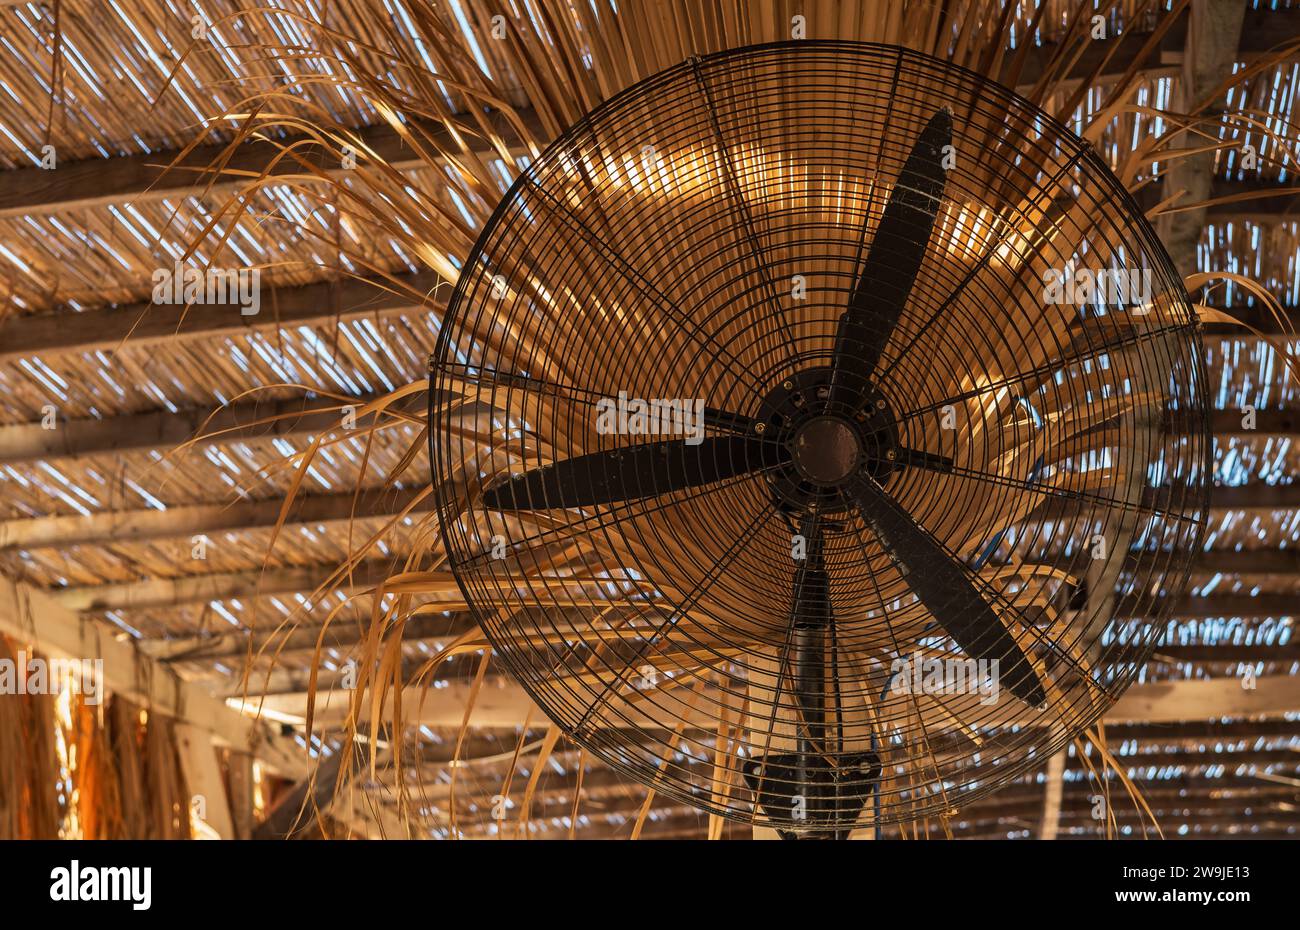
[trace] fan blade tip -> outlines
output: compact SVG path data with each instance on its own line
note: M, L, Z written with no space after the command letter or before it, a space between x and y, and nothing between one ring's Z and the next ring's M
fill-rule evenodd
M1047 704L1047 696L1040 682L1032 673L1028 673L1009 685L1009 690L1018 698L1031 707L1040 711L1046 710Z
M937 157L945 145L951 144L953 135L953 111L948 107L944 107L933 114L922 130L917 140L917 146L924 150L930 150L932 156Z
M946 107L934 113L922 133L922 138L937 150L951 143L953 134L953 113L950 108Z
M934 113L927 122L922 134L938 132L949 136L952 130L955 115L951 107L945 106Z

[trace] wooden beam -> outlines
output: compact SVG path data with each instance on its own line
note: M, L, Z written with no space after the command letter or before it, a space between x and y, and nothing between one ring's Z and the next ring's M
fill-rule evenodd
M1190 4L1186 19L1187 27L1186 50L1182 61L1181 80L1174 84L1172 105L1177 112L1189 113L1202 104L1205 97L1229 77L1239 56L1245 4L1239 0L1198 0ZM1178 196L1175 206L1199 203L1219 195L1214 189L1214 152L1200 152L1185 154L1168 164L1161 176L1158 195L1162 200ZM1161 214L1155 221L1156 230L1168 251L1170 259L1180 275L1187 276L1197 272L1197 246L1210 213L1206 207ZM1195 149L1203 145L1199 139L1186 134L1177 139L1181 150Z
M243 317L237 308L223 305L156 305L146 302L118 308L106 308L75 312L67 310L12 316L0 324L0 365L29 357L111 351L128 341L133 346L147 346L208 337L235 337L252 332L269 333L278 329L364 315L380 318L430 308L439 312L445 307L445 294L435 292L441 279L431 271L393 276L415 292L429 295L426 308L416 307L410 298L383 289L380 281L350 279L273 288L263 297L261 313ZM1273 204L1280 211L1292 203L1300 210L1300 196L1244 201L1257 214L1261 204ZM1278 329L1275 323L1263 319L1259 311L1250 310L1248 315L1270 333ZM1234 215L1246 208L1239 204L1226 204L1209 211L1223 210L1224 215ZM1229 184L1220 193L1244 189Z
M623 793L624 789L641 787L634 779L606 766L584 773L581 782L584 799L606 798ZM539 780L534 795L535 802L548 797L567 796L570 800L578 784L577 766L564 765L564 773L548 769ZM436 803L445 802L450 799L450 785L445 770L427 774L420 801ZM712 770L710 760L681 761L680 776L696 783L707 783ZM509 792L501 795L519 804L527 791L527 781L523 779L512 780ZM514 754L506 751L502 764L490 774L482 773L477 776L479 783L492 780L493 775L504 774ZM474 802L473 789L466 786L464 800L470 803ZM518 765L526 770L531 760L523 758ZM372 790L384 790L383 779ZM707 792L697 791L698 796L705 797ZM466 781L461 785L473 785L474 781ZM436 782L430 780L431 776L438 778Z
M1191 571L1199 573L1248 574L1300 574L1300 550L1214 550L1198 552L1191 558ZM1126 562L1126 568L1132 569L1151 563L1152 553L1132 552Z
M527 718L540 719L545 717L520 686L499 675L486 680L476 698L469 723L471 727L492 726L513 727L522 725ZM403 719L406 724L434 727L460 728L472 683L456 682L421 695L419 688L407 688L403 698ZM234 697L226 699L229 706L244 708L246 713L255 713L260 708L274 719L306 721L307 693L292 693L264 697L250 696L246 701ZM314 718L318 726L337 726L346 719L351 694L343 689L317 694Z
M1250 510L1254 509L1285 510L1300 510L1300 482L1295 483L1272 485L1257 483L1238 486L1214 485L1210 490L1209 507L1214 510ZM1105 504L1090 500L1075 501L1062 496L1045 500L1025 517L1024 522L1029 523L1050 519L1059 520L1081 515L1119 513L1119 507L1109 508ZM1183 494L1181 487L1148 487L1142 497L1141 506L1151 510L1167 509L1171 499L1176 500Z
M255 825L253 757L248 754L229 749L226 754L227 769L233 832L236 839L245 840L250 839Z
M690 838L703 839L707 834L709 823L708 813L694 808L676 805L651 808L640 838L660 840ZM606 820L604 815L594 812L583 814L580 808L580 816L589 817L589 824L578 826L576 834L579 839L630 840L636 819L635 815L624 816L614 821ZM568 828L546 821L533 824L533 837L556 839L567 837ZM732 838L737 831L747 832L747 826L727 821L724 826L724 838ZM490 826L479 832L467 835L485 839L498 835ZM508 820L502 824L508 837L513 837L518 821Z
M1211 550L1199 553L1193 559L1192 570L1198 572L1216 572L1230 574L1300 574L1300 550L1252 550L1230 551Z
M1228 773L1212 776L1203 772L1188 772L1174 777L1166 773L1153 773L1143 767L1132 771L1130 778L1141 787L1143 793L1155 796L1181 796L1248 795L1258 792L1274 793L1290 791L1300 794L1300 785L1286 785L1259 778L1258 775ZM1036 803L1042 796L1042 789L1031 781L1018 781L1011 782L1003 791L972 803L969 808L991 803L1005 796L1014 803L1030 799ZM1096 793L1096 784L1086 777L1066 782L1065 787L1067 802L1080 796L1087 797Z
M217 750L206 732L180 720L176 726L177 752L190 796L190 807L220 839L236 839L236 831L224 781L218 762Z
M1193 794L1152 788L1144 789L1143 793L1160 819L1184 820L1189 812L1210 815L1264 808L1280 802L1287 803L1296 792L1285 789L1264 787L1260 790L1227 798L1221 797L1221 790L1203 789ZM1005 791L960 808L950 822L954 829L968 829L975 824L1015 818L1030 823L1044 804L1043 792L1028 794ZM529 825L533 833L543 832L552 818L566 816L572 808L573 776L556 779L549 775L541 782L534 797ZM628 795L606 793L605 797L584 798L579 807L579 814L591 820L635 816L645 799L635 792ZM1062 804L1060 819L1075 824L1092 820L1094 786L1085 781L1071 782L1074 794ZM495 825L487 819L481 797L471 796L458 806L458 821L467 837L492 836ZM630 783L601 768L583 779L584 796L589 783L627 789ZM522 798L522 791L511 791L516 807L501 826L509 837L522 826L517 807ZM1114 815L1121 822L1141 819L1141 813L1124 799L1118 799ZM897 830L892 826L886 826L885 831Z
M1155 723L1206 720L1254 715L1271 716L1300 711L1300 679L1287 676L1266 676L1255 679L1256 689L1243 688L1241 679L1229 678L1146 683L1132 686L1104 717L1106 723ZM471 726L519 727L531 713L536 720L541 713L520 686L504 677L495 677L485 684L475 703ZM418 689L408 689L403 700L403 720L410 725L457 728L461 725L470 684L455 682L421 696ZM307 701L307 693L291 693L248 699L251 709L260 706L277 719L304 721ZM343 691L318 694L314 718L325 727L339 724L346 716L350 694ZM705 728L710 723L703 714L697 724Z
M638 784L626 778L619 779L613 790L603 791L603 797L595 797L587 791L588 781L583 779L583 797L579 805L579 815L590 818L623 815L635 818L644 802L644 788L638 791ZM533 833L539 832L542 823L556 817L567 817L573 809L573 783L551 788L552 779L549 774L540 781L532 801L531 813L528 823ZM457 803L458 823L464 825L482 824L485 810L481 797L472 795ZM504 825L508 834L522 825L521 796L512 791L510 800L515 802ZM594 780L594 771L587 774Z
M1227 816L1213 816L1209 808L1203 808L1189 815L1178 811L1157 811L1157 821L1165 832L1165 839L1179 838L1172 826L1186 824L1202 829L1209 827L1247 831L1263 826L1275 830L1300 828L1300 816L1290 809L1256 809L1246 816L1240 811L1219 809L1219 813ZM1033 829L1026 819L990 811L979 818L965 820L961 838L968 839L986 836L976 830L991 830L1001 823L1005 832ZM1105 832L1106 822L1095 820L1085 811L1069 816L1069 823L1063 825L1059 839L1074 838L1101 838ZM1143 816L1129 807L1117 807L1114 813L1120 826L1129 826L1141 836L1140 824ZM1148 821L1147 830L1149 838L1154 839L1158 836ZM1207 835L1199 832L1188 838ZM1253 834L1245 833L1243 838L1252 838ZM1218 835L1231 836L1230 831Z
M1157 803L1148 798L1151 808L1161 823L1167 818L1181 821L1189 814L1204 816L1211 816L1245 812L1253 808L1258 811L1289 800L1288 796L1264 796L1256 798L1236 798L1229 801L1211 797L1195 798L1169 798ZM983 807L972 806L961 812L960 819L969 822L991 817L1025 817L1029 812L1024 804L990 805ZM1143 813L1126 797L1112 794L1113 814L1118 820L1142 820ZM1084 799L1078 799L1062 813L1065 821L1092 821L1091 807Z
M1218 594L1202 597L1188 595L1175 598L1170 608L1170 617L1183 619L1225 617L1268 617L1291 616L1300 614L1300 599L1293 594L1262 593L1253 596L1245 594ZM1119 599L1116 609L1116 617L1146 616L1153 602L1150 596L1128 596Z
M1300 643L1282 645L1237 645L1233 644L1215 645L1178 645L1156 646L1155 657L1185 662L1255 663L1260 662L1300 662Z
M164 511L146 509L107 512L90 516L62 516L0 521L0 549L63 548L78 545L143 542L148 540L251 530L275 526L282 505L279 500L174 507ZM367 518L391 518L412 504L418 490L365 492L355 502L352 493L304 496L294 505L287 522L291 524L307 524ZM1211 507L1217 509L1300 509L1300 484L1282 485L1255 484L1236 487L1217 487L1212 490ZM1261 566L1292 562L1289 554L1222 553L1206 555L1207 560L1218 558L1238 564L1257 558ZM1074 504L1052 501L1039 508L1030 518L1061 518ZM413 506L412 515L432 511L435 503L428 497ZM1158 495L1153 491L1147 504L1159 504Z
M218 192L250 182L251 176L303 174L305 169L292 158L280 158L283 146L305 142L296 149L300 157L334 177L344 174L342 166L326 159L326 150L302 136L287 136L274 143L260 139L248 139L227 158L225 144L198 145L170 171L167 167L177 160L181 150L163 150L155 153L60 162L55 170L27 167L0 172L0 218L56 211L197 194L211 181ZM384 123L356 129L358 160L363 167L371 152L400 171L425 165L396 130ZM485 141L473 125L463 121L459 132L470 150L482 156L496 157L496 149ZM496 132L517 152L527 152L507 120L498 112L487 117ZM430 134L439 148L455 148L455 140L442 124L421 120L419 128ZM533 139L548 138L538 117L529 107L515 110ZM226 177L213 175L210 165L224 161ZM240 172L243 176L230 177L230 172Z
M1055 840L1058 834L1062 812L1063 784L1067 752L1063 748L1049 758L1046 775L1044 798L1039 811L1040 817L1039 838L1045 840Z
M1188 810L1214 815L1257 809L1290 800L1291 792L1281 791L1224 801L1208 795L1199 797L1164 796L1143 791L1158 819L1181 817ZM1004 800L1007 796L1000 793L982 801L960 809L950 822L954 826L996 819L1020 818L1029 821L1043 802L1041 797L1032 801ZM534 799L529 824L532 833L542 832L546 821L569 815L573 804L571 792L542 793L540 789ZM644 801L643 794L631 793L624 796L613 796L598 802L585 799L579 806L580 816L605 818L618 815L635 817ZM477 811L468 806L482 799L474 797L463 806L458 804L458 823L467 826L466 836L486 835L491 830L490 823L482 821L485 804L476 803ZM1093 802L1088 796L1077 796L1062 808L1062 817L1072 822L1092 820ZM1124 799L1116 805L1115 816L1120 821L1140 819L1141 813ZM519 813L512 809L512 817L503 823L508 836L520 826ZM884 831L897 830L896 825L885 826ZM1042 839L1055 838L1039 832Z
M1268 550L1214 550L1197 552L1191 556L1191 572L1196 573L1300 575L1300 550ZM1132 571L1151 564L1154 558L1170 558L1169 554L1135 550L1129 553L1124 565L1125 569ZM1050 561L1040 560L1036 563L1026 563L1027 568L1036 565L1053 565ZM1071 562L1066 560L1056 567L1068 568ZM1185 556L1180 554L1172 559L1175 563L1180 562ZM1004 561L997 561L1001 565L1009 564Z
M184 576L176 578L159 578L123 583L59 589L48 593L68 611L98 611L169 607L183 604L298 593L307 594L315 590L333 574L337 566L331 565ZM384 560L362 562L353 574L354 583L341 588L352 591L372 587L396 572L391 562ZM445 573L443 594L459 594L459 589L450 573ZM465 609L462 599L448 603L447 609Z
M1115 746L1126 740L1164 744L1187 740L1218 742L1230 742L1246 739L1300 737L1300 720L1185 721L1156 724L1114 724L1108 722L1105 731L1108 742Z
M1183 835L1176 832L1166 832L1165 841L1193 841L1211 838L1221 838L1236 841L1257 840L1262 841L1295 840L1300 833L1298 829L1265 822L1263 826L1235 819L1226 830L1214 824L1204 824L1211 829L1200 830ZM1027 833L1030 828L1022 826L1001 828L993 825L983 830L962 831L960 838L964 840L1007 840L1012 833L1021 834ZM1072 828L1060 836L1058 840L1095 841L1104 838L1102 825Z
M0 549L67 548L71 546L138 543L151 540L249 531L275 526L284 502L273 498L269 500L174 507L166 510L142 509L104 512L86 516L56 516L0 521ZM427 513L436 506L431 496L417 502L418 490L387 491L381 490L365 492L354 498L352 492L302 496L293 506L285 525L327 523L355 519L392 518L410 506L412 515Z
M1201 216L1201 225L1235 217L1255 218L1261 221L1277 221L1293 217L1300 209L1300 184L1265 181L1238 181L1215 177L1205 182L1194 196L1184 194L1184 199L1188 204L1231 197L1239 198L1228 202L1214 203L1201 208L1181 210L1169 216ZM1149 211L1163 201L1163 188L1148 186L1137 192L1133 197L1142 211ZM1176 210L1182 204L1174 204Z
M1105 715L1106 722L1153 723L1189 720L1210 720L1243 716L1275 716L1300 711L1300 678L1289 676L1267 676L1255 679L1254 689L1243 688L1243 680L1236 678L1189 679L1170 682L1151 682L1131 687Z
M1300 311L1293 308L1284 308L1284 312L1290 326L1284 329L1277 319L1261 305L1222 308L1224 312L1230 314L1242 323L1266 335L1280 335L1300 332ZM1213 337L1226 338L1241 337L1249 331L1241 326L1216 323L1210 323L1205 326L1206 338Z
M1300 212L1300 186L1293 182L1282 184L1271 182L1242 182L1215 178L1210 181L1207 194L1187 197L1188 203L1208 198L1212 200L1230 197L1241 198L1231 201L1211 204L1203 210L1191 210L1171 215L1176 217L1185 215L1195 221L1198 235L1206 222L1213 222L1235 217L1253 219L1263 222L1275 222L1295 218Z
M285 694L304 694L312 688L313 673L317 692L346 689L346 666L331 662L324 656L322 666L314 672L310 667L286 667L281 662L261 664L249 673L247 686L241 675L235 677L212 670L205 680L211 684L214 694L220 697L273 696ZM440 688L449 683L472 681L476 673L475 662L452 659L431 673L427 668L429 656L424 653L404 657L395 673L403 683L418 687L427 682L431 687ZM323 663L335 664L333 671ZM348 659L360 658L355 652ZM403 643L409 642L404 634Z
M171 716L207 733L216 743L253 754L271 769L297 779L306 771L306 755L295 744L266 723L236 713L196 684L185 681L138 650L134 643L120 641L89 618L83 619L43 592L6 578L0 578L0 632L53 658L102 660L103 687L156 713Z
M194 438L194 446L256 441L325 431L339 426L342 417L338 409L319 413L320 408L350 404L359 409L378 395L369 395L342 401L312 395L280 401L245 402L218 407L208 406L185 408L175 411L161 410L103 418L59 421L52 430L38 422L0 427L0 465L156 450L166 451ZM201 428L204 434L195 438Z
M624 821L623 831L628 838L645 799L645 789L625 779L622 785L627 794L597 802L584 797L578 806L579 818L587 822L576 827L576 838L589 839L586 831L599 828L613 821ZM521 810L513 807L498 825L487 816L490 805L479 803L476 810L466 810L458 814L458 830L465 839L485 839L496 835L498 829L508 838L523 837L525 825L521 820ZM572 792L537 796L533 798L532 813L526 825L528 835L537 838L567 834L568 826L557 827L552 820L569 817L573 807ZM673 816L671 812L679 811L684 814L693 810L702 820L699 836L703 839L708 827L708 815L692 808L678 806L676 801L661 799L663 803L652 806L650 815L656 818ZM749 825L725 821L724 838L728 829L749 830ZM645 828L648 832L656 821L647 819Z
M1210 423L1211 432L1217 437L1238 437L1242 438L1265 437L1300 437L1300 410L1292 408L1266 408L1255 411L1253 430L1243 427L1244 416L1240 410L1216 410L1211 412Z
M1257 800L1288 800L1299 792L1295 789L1253 781L1248 788L1232 789L1210 787L1186 788L1162 787L1157 783L1143 786L1142 793L1155 809L1168 809L1180 806L1195 806L1211 802L1250 803ZM1016 783L992 795L959 808L961 819L990 813L1001 814L1015 813L1029 815L1036 813L1043 803L1044 791L1036 789L1023 790L1023 783ZM1090 813L1098 787L1091 780L1084 778L1068 783L1061 809L1071 814ZM1124 809L1132 809L1124 796Z
M130 544L169 538L244 532L276 526L283 501L268 500L172 507L166 510L114 510L91 515L45 516L0 521L0 549L64 549L80 545ZM295 501L286 524L328 523L351 519L390 518L411 506L411 515L425 514L435 507L431 496L416 502L417 490L371 490L354 499L351 493L331 494L308 494ZM1257 485L1213 489L1210 506L1220 509L1300 509L1300 485ZM1208 572L1216 562L1242 566L1256 558L1259 571L1285 571L1295 563L1291 553L1206 553L1202 564ZM1036 510L1034 519L1059 519L1070 512L1071 503L1052 501Z
M1254 218L1262 222L1277 222L1295 215L1300 209L1300 186L1295 183L1247 182L1217 178L1209 178L1199 182L1175 206L1233 197L1238 199L1212 203L1208 206L1157 216L1157 221L1166 217L1166 226L1176 218L1184 218L1179 225L1199 232L1207 222L1216 222L1236 217ZM1172 165L1162 181L1167 185L1172 181L1181 182L1171 187L1149 186L1139 191L1135 197L1140 209L1148 212L1162 202L1166 190L1188 190L1186 185L1194 183L1180 171L1176 176ZM1187 160L1194 160L1196 156L1187 156Z
M147 640L139 644L142 650L161 663L242 659L250 653L282 656L298 652L313 651L320 641L323 649L346 649L362 641L366 631L353 621L337 619L324 629L320 625L306 624L284 630L219 632L214 634ZM452 616L431 615L414 617L406 621L403 631L403 643L452 638L476 626L471 614L456 611Z
M259 314L244 317L237 306L207 304L181 305L141 303L124 307L76 312L66 310L26 315L12 315L0 325L0 364L12 363L27 357L115 350L127 340L134 348L199 338L236 337L253 332L266 333L279 329L362 315L380 317L416 310L410 297L383 289L380 279L345 279L266 289ZM434 295L441 280L437 274L427 271L394 276L415 292L427 295L424 311L445 309L446 288Z
M1290 749L1270 749L1258 750L1249 748L1238 751L1225 752L1192 750L1149 752L1126 755L1115 755L1115 760L1126 768L1140 769L1147 768L1223 766L1230 770L1242 765L1300 767L1300 752ZM1076 762L1068 768L1078 778L1086 778L1089 770L1081 763ZM1225 679L1231 682L1240 686L1236 679Z

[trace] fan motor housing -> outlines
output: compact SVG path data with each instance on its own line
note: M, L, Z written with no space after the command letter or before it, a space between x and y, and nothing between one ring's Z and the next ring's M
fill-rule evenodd
M795 372L765 394L755 419L765 425L765 433L786 444L791 452L791 463L768 476L781 509L791 513L816 505L829 515L849 509L842 490L848 478L860 471L882 481L898 468L895 451L898 444L898 431L885 395L871 387L864 392L866 401L856 408L829 405L834 377L830 367L818 366Z

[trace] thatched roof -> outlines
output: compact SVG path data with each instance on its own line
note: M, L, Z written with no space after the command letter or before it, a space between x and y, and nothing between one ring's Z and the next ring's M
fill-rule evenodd
M1093 45L1069 0L1001 7L1000 3L664 2L511 3L503 39L493 38L493 12L471 0L431 4L344 2L286 2L279 11L226 0L208 5L204 38L172 2L64 0L56 23L48 6L4 4L0 22L0 574L46 594L51 611L81 618L211 695L295 728L291 741L326 755L345 742L344 690L305 727L317 636L331 608L345 604L319 655L320 696L364 650L371 602L348 597L406 569L447 575L421 588L419 601L447 606L406 621L397 673L405 681L473 623L437 552L420 391L372 414L364 405L424 378L452 278L510 179L570 122L613 93L692 54L786 37L794 16L805 16L807 36L899 42L1001 78L1087 134L1146 208L1168 210L1171 193L1129 157L1186 111L1187 4L1116 3L1105 18L1112 40ZM1299 383L1288 375L1279 344L1235 325L1207 331L1216 485L1205 548L1140 684L1295 675L1300 666L1291 626L1300 595ZM398 768L354 781L375 805L363 829L398 829L396 781L414 786L402 812L422 835L447 835L453 771L460 828L469 835L493 834L492 795L531 796L534 833L627 836L641 813L646 836L706 836L709 817L653 798L549 732L498 668L488 668L469 730L460 725L481 659L474 649L442 663ZM1295 317L1300 303L1300 200L1295 199L1294 112L1300 69L1300 9L1252 2L1229 62L1247 70L1199 124L1206 138L1232 141L1209 156L1209 204L1200 207L1194 269L1248 275ZM1300 690L1290 688L1289 712L1200 713L1188 721L1124 719L1105 726L1104 739L1168 835L1293 835L1300 762ZM155 271L181 263L261 270L261 312L246 318L231 308L152 306ZM1037 835L1047 775L1041 770L929 831L957 836ZM1101 753L1080 743L1066 764L1061 836L1142 831L1134 805L1116 805L1114 824L1091 819L1089 770ZM1276 334L1260 294L1230 281L1209 289L1206 301ZM323 590L362 542L379 535L347 585ZM349 148L370 173L349 174L337 161ZM338 431L346 407L361 411L355 435ZM1243 404L1258 406L1258 429L1242 429ZM1258 172L1241 166L1246 143L1263 163ZM280 147L309 138L297 161ZM58 167L41 167L50 144Z

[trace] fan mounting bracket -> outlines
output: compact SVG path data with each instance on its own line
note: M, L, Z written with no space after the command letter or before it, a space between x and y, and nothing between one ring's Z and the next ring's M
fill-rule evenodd
M783 839L847 839L873 791L877 790L881 767L879 757L871 752L840 754L834 769L824 756L787 753L756 757L745 763L743 772L746 784L755 795L756 802Z

